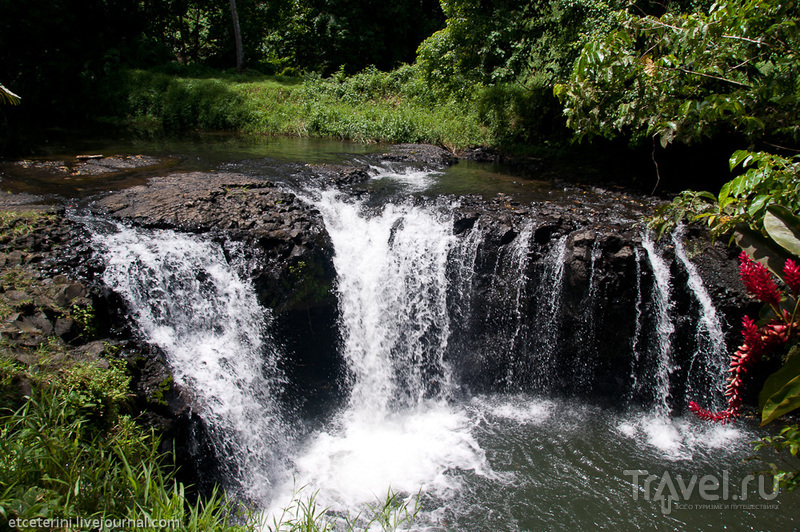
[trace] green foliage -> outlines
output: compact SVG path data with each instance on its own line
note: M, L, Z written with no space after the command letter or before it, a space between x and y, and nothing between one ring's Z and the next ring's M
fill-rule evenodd
M291 504L283 510L280 516L273 516L272 522L267 524L267 531L272 532L330 532L341 530L348 532L375 530L379 527L381 531L387 532L411 529L421 508L419 492L415 497L404 499L390 490L385 499L381 500L354 516L349 514L341 516L329 513L328 510L320 507L317 499L318 493L316 492L307 497L303 497L301 488L295 491Z
M752 442L756 451L770 448L781 454L788 451L792 457L796 458L800 449L800 428L797 424L784 427L777 436L767 436L757 441ZM800 483L800 471L796 467L789 471L782 469L784 466L779 467L774 463L768 462L770 469L769 473L773 475L776 483L790 491L794 490Z
M260 134L310 135L362 141L428 142L455 148L488 143L488 136L475 111L467 105L452 99L436 100L437 96L427 91L415 67L405 66L388 74L370 68L350 78L341 73L327 79L312 75L303 81L261 76L221 76L208 79L178 78L165 74L149 71L130 71L121 82L115 98L124 102L122 106L106 105L127 115L127 120L154 122L166 128L177 129L197 128L230 129Z
M797 23L799 6L794 2L743 0L722 0L708 9L686 14L665 14L659 18L638 16L625 11L618 11L613 31L586 44L575 64L569 82L555 87L555 92L564 103L568 122L579 137L628 135L635 141L658 136L663 147L674 141L690 142L722 132L736 132L749 137L778 136L796 139L800 134L796 118L800 109L798 97L800 84L800 35Z
M158 452L158 439L138 426L128 416L120 416L109 430L101 432L92 429L87 418L87 409L91 409L75 391L57 390L53 393L34 394L20 409L3 418L0 428L0 509L7 518L28 519L40 517L45 519L81 517L87 519L175 520L177 530L254 530L253 526L232 524L235 507L216 491L207 499L191 503L183 485L175 480L165 456Z
M518 81L524 85L536 77L550 82L565 78L584 41L601 29L611 12L613 3L593 0L540 0L532 2L503 2L487 3L474 0L442 1L443 10L447 18L446 28L434 34L421 44L418 53L418 60L430 82L462 94L475 85Z
M60 518L156 520L175 520L177 530L205 531L210 530L256 530L256 523L251 517L239 523L237 506L217 491L194 502L183 485L176 480L170 455L159 452L159 440L123 412L127 403L129 376L124 372L122 361L111 361L107 369L90 362L70 363L51 345L39 349L37 371L27 371L6 357L0 357L0 383L3 401L0 411L0 513L5 519ZM20 379L30 383L30 396L20 396L15 390Z
M745 224L758 232L764 230L764 220L770 208L781 207L790 212L800 212L800 156L788 158L764 152L736 151L729 160L731 171L742 168L744 172L724 185L716 196L708 192L685 191L675 198L672 203L659 208L650 222L651 226L662 234L684 219L691 221L705 221L716 237L732 230L739 224Z
M766 380L759 397L759 407L761 411L762 419L761 425L764 425L800 407L800 347L796 346L788 353L784 366Z
M89 339L96 337L97 333L96 320L96 313L94 308L91 304L85 305L83 304L73 303L68 310L67 315L74 320L80 327L83 333L84 338Z
M441 2L447 18L447 26L424 41L419 47L417 63L433 91L475 103L482 123L491 132L492 144L506 145L563 141L567 133L558 102L551 92L553 83L565 80L582 46L591 36L603 31L617 3L592 0L541 0L533 2L502 2L488 3L471 0L459 0L455 2Z
M288 69L283 73L317 72L325 75L334 73L341 65L347 73L354 73L371 65L388 71L400 64L413 61L416 48L422 40L441 27L443 19L437 0L424 0L413 2L388 2L378 3L353 0L294 0L285 2L280 13L282 21L270 25L272 30L265 41L264 48L278 69Z
M764 218L765 231L773 240L787 251L797 257L800 257L800 219L793 215L789 210L784 207L776 205L773 205L767 208L767 212Z
M116 102L107 102L106 106L118 113L134 117L150 116L158 118L165 129L174 130L197 129L222 130L231 130L240 128L249 120L250 112L245 96L232 89L231 84L219 79L203 79L175 77L165 74L143 71L127 71L116 78L115 85L120 93L116 94Z

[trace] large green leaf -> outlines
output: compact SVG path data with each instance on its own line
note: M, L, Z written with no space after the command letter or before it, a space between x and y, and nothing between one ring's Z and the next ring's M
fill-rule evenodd
M784 264L787 258L791 258L791 255L773 241L765 237L759 232L752 229L746 224L740 223L735 226L734 231L734 238L738 246L745 251L748 255L768 268L773 273L779 277L782 273Z
M800 256L800 219L785 207L777 205L768 206L764 219L764 225L767 232L771 238L775 240L778 244L796 256Z
M800 407L800 348L795 347L790 352L783 367L772 375L766 380L759 397L759 405L762 412L762 426L783 415Z

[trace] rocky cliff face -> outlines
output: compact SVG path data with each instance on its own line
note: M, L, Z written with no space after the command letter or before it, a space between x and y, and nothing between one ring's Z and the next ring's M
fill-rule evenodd
M470 310L454 325L451 358L464 384L481 389L518 388L614 397L631 386L633 351L655 351L657 339L644 337L641 331L655 329L654 273L642 246L643 229L638 217L656 204L652 199L603 190L573 188L569 200L521 205L503 194L491 200L462 196L453 208L453 231L457 238L478 240L468 295ZM337 307L331 245L319 213L292 193L265 180L232 173L172 174L97 200L94 211L140 226L203 233L225 246L233 242L244 243L252 259L252 276L263 304L274 310L279 341L293 354L285 369L296 387L319 392L309 403L334 402L340 391L335 383L343 370L338 355ZM748 301L740 285L733 252L696 231L685 237L692 260L727 326L729 350L738 342L737 326ZM675 330L670 339L678 368L694 354L700 306L687 284L688 273L674 256L674 246L667 240L659 252L670 268L671 312ZM363 195L369 168L345 165L319 165L310 167L317 186L338 188ZM451 154L431 146L401 145L381 155L382 159L435 168L453 163Z
M656 348L653 340L640 332L655 329L654 272L642 248L642 229L636 225L638 215L654 206L651 199L592 189L573 189L567 201L520 205L504 195L491 200L463 197L452 207L455 238L475 241L468 280L453 269L449 297L453 306L452 337L447 354L463 386L479 390L515 389L598 396L612 401L636 394L631 380L634 363L649 364L646 354ZM331 244L319 213L292 193L268 181L234 173L190 173L154 178L147 183L102 197L90 206L95 215L149 228L166 228L206 235L228 249L245 250L261 303L274 311L273 333L286 351L287 396L304 397L299 407L313 415L334 407L341 397L344 367L339 357L338 315ZM5 279L0 289L0 304L11 309L2 326L3 339L12 344L34 345L56 335L77 356L92 357L100 363L109 354L99 347L112 344L134 373L138 406L169 441L177 441L189 455L203 455L202 450L189 448L203 428L190 413L190 399L175 386L161 354L132 331L122 300L101 284L102 263L94 254L86 228L59 211L23 237L0 239L0 268L25 271L36 283L18 286ZM712 243L699 231L689 231L684 244L728 328L729 350L738 342L738 324L748 301L739 283L734 251ZM668 241L659 250L670 271L676 372L680 373L694 353L700 307L687 282L688 273L675 257L674 245ZM363 194L369 168L321 165L311 168L319 184ZM383 155L388 160L433 167L453 163L450 154L437 148L404 145ZM97 330L91 338L81 332L78 309L92 307L97 314ZM680 402L685 383L675 385L674 396Z

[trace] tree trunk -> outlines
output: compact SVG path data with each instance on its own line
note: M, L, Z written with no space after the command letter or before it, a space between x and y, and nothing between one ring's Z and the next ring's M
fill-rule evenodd
M243 65L244 55L239 20L235 0L230 0L230 5L233 23L236 51L237 72L241 72L243 69Z

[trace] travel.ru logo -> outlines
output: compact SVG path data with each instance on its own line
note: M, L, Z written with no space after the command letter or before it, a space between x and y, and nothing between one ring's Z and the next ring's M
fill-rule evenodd
M759 504L745 504L747 500L772 501L778 496L779 491L772 477L767 475L746 475L737 486L731 484L728 470L722 470L721 475L707 474L699 477L694 473L688 480L679 474L674 476L667 470L660 476L650 473L646 470L623 470L624 475L632 478L632 495L634 500L638 500L642 491L644 495L644 500L660 502L663 515L671 514L673 508L692 509L724 509L729 508L776 509L777 505ZM700 504L688 504L689 499L696 494L705 502ZM751 491L757 483L757 494ZM735 501L735 504L726 504L730 501ZM771 486L771 493L766 487Z

